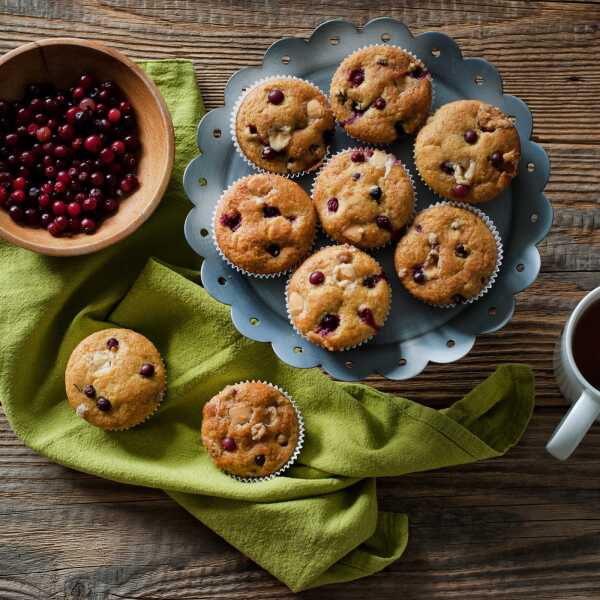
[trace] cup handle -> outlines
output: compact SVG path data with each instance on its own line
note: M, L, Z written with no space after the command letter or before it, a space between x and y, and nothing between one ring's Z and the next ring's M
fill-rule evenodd
M546 446L546 450L557 459L564 460L568 458L577 447L591 426L600 414L600 402L596 401L589 392L585 390L563 418L556 428L551 438Z

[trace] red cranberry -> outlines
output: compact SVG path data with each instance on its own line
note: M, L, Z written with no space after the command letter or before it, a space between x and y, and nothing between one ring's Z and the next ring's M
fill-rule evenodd
M149 363L144 363L141 368L140 370L140 374L144 377L149 378L153 376L155 372L155 366Z
M52 215L50 215L50 213L45 212L41 214L40 218L40 222L41 226L47 229L50 224L52 223L53 219Z
M51 199L49 194L45 193L40 193L37 200L38 200L38 205L42 208L48 207L50 204Z
M52 135L50 128L43 126L45 127L40 127L36 132L36 136L39 142L43 143L49 141Z
M64 183L60 181L56 181L54 185L54 192L57 194L61 195L65 193L67 188L67 187Z
M72 95L74 100L78 102L82 100L85 97L86 93L86 89L80 86L81 87L78 87L74 88Z
M133 135L128 135L123 140L127 149L131 151L132 151L136 150L139 146L139 141L137 137Z
M350 71L348 78L348 80L354 87L359 86L364 82L365 74L363 68L358 68Z
M453 187L453 194L458 197L463 197L467 196L470 190L470 186L465 184L458 184Z
M391 222L387 216L383 215L378 215L375 220L378 227L387 231L391 232L393 229Z
M501 152L496 151L490 156L490 160L492 164L496 169L501 170L503 166L503 157L501 153Z
M284 94L281 90L277 89L273 89L275 90L271 90L268 94L268 102L275 105L278 105L282 103L284 99Z
M84 146L87 151L91 153L96 154L100 151L101 147L101 138L97 135L92 135L85 138Z
M84 233L89 234L93 234L96 229L96 225L95 221L89 218L84 218L81 222L81 228Z
M329 199L327 203L327 207L329 212L337 212L339 206L339 202L337 198L333 197Z
M379 97L374 101L373 105L376 109L381 110L383 110L386 106L386 101L383 97Z
M97 200L93 197L88 197L83 201L82 206L83 211L91 213L91 212L95 212L97 208Z
M5 187L1 186L0 187L0 205L4 205L8 199L9 195L8 191Z
M10 195L9 199L9 203L13 204L20 204L24 202L25 200L25 194L23 190L14 190Z
M259 454L254 457L254 461L257 466L262 466L265 464L266 460L266 456L263 454Z
M455 255L463 259L468 257L469 253L468 249L466 249L464 245L459 243L455 247Z
M79 111L79 107L72 107L67 110L67 111L65 115L67 122L71 124L75 122L76 116L76 115Z
M98 171L91 174L90 179L91 183L95 186L99 187L103 185L105 180L105 178L104 174Z
M370 308L363 308L358 311L358 315L361 320L374 329L378 331L379 327L376 322L373 314Z
M89 110L94 111L96 108L96 104L92 98L86 97L79 104L79 108L82 110Z
M113 213L117 211L118 209L118 203L115 199L111 198L106 198L108 199L104 200L103 206L104 210L108 213Z
M362 282L365 287L371 289L375 287L379 281L383 280L387 280L387 276L382 271L382 273L369 276L365 277Z
M17 205L13 205L8 209L9 215L13 221L17 222L18 223L24 220L24 214L22 209L18 206Z
M237 447L234 438L228 437L229 436L225 437L221 440L221 444L223 449L229 452L231 452L235 451Z
M113 351L117 351L119 347L119 343L118 339L112 337L107 340L106 345L107 349Z
M232 231L236 231L240 227L241 223L241 215L238 211L228 215L225 213L221 215L220 220L221 225L228 227Z
M68 213L71 217L78 217L81 212L81 206L76 202L72 202L68 205L67 209Z
M25 221L28 225L33 226L37 226L39 223L39 216L38 211L33 208L29 208L25 210L24 215Z
M275 150L269 146L264 146L261 153L262 157L263 158L267 160L271 160L275 158L276 154L277 154Z
M325 276L323 272L319 271L315 271L310 274L309 279L310 283L314 285L318 285L322 284L325 280Z
M278 216L280 216L280 211L277 207L269 206L264 206L262 210L263 212L263 216L266 218L272 218Z
M60 216L64 215L67 207L63 201L55 201L52 205L52 211L55 215Z
M128 174L121 182L120 186L122 191L126 193L129 193L136 189L138 185L138 181L136 176L132 174Z
M449 175L453 175L454 173L454 167L450 161L446 161L440 164L440 169L445 173Z
M112 406L110 402L107 398L100 396L96 401L96 405L99 410L103 412L107 412L111 410Z
M113 123L117 123L120 121L121 117L121 112L116 108L112 108L112 109L108 111L107 117L110 122Z
M469 144L474 144L476 143L478 139L478 135L477 134L474 130L470 129L466 131L465 130L464 137L463 135L465 141Z
M364 153L360 150L356 150L351 153L351 157L350 157L352 162L361 163L365 161L365 157Z
M13 189L16 190L23 190L26 188L27 184L26 179L22 177L18 177L14 179L13 184Z
M15 146L19 143L19 139L18 135L14 133L10 133L5 136L5 143L9 146Z
M56 220L50 222L47 226L48 231L52 236L57 237L62 233L62 231L61 227L57 224Z
M278 244L272 243L267 247L267 251L271 256L275 257L279 256L280 252L280 247Z
M318 331L319 334L324 336L329 334L336 330L340 323L340 318L338 315L327 313L321 320L319 324Z
M82 74L80 77L79 82L79 86L83 88L84 90L88 90L93 86L94 82L94 80L92 76L88 74Z
M115 158L115 154L112 150L108 148L103 148L105 149L102 149L99 156L100 156L100 161L105 164L109 164L113 162Z
M118 140L113 142L111 146L111 150L117 155L121 155L125 153L125 144L121 141Z
M58 158L66 158L69 154L69 150L66 146L62 145L58 145L54 150L54 155Z
M415 283L420 284L420 285L425 283L426 281L426 276L423 269L422 265L418 265L413 268L413 271L412 276Z

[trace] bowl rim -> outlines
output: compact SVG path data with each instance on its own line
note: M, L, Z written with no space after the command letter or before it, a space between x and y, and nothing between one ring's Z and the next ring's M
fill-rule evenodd
M33 41L11 50L0 57L0 67L20 55L37 48L61 45L84 46L102 53L122 63L143 81L159 110L163 127L166 131L167 157L164 170L153 198L136 218L126 223L112 235L103 239L98 239L93 236L81 235L74 239L69 237L72 244L61 244L62 238L50 238L56 242L47 245L15 235L0 223L0 238L20 247L45 255L56 256L79 256L93 253L115 244L129 236L142 226L154 212L162 200L172 174L175 155L175 138L172 117L164 99L157 86L142 68L120 51L94 40L69 37L58 37Z

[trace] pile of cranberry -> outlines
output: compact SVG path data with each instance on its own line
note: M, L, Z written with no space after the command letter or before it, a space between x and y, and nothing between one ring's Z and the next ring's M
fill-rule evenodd
M33 84L28 86L25 97L17 102L0 101L0 208L6 210L16 223L45 228L53 236L73 235L80 233L93 234L103 220L117 211L121 200L135 190L139 184L136 174L140 144L135 116L131 104L113 81L97 82L91 75L82 74L75 86L68 90L59 90L50 84Z

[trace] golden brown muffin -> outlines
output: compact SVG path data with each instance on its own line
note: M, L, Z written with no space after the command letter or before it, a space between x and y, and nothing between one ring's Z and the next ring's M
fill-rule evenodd
M471 203L483 203L495 197L508 187L517 174L520 157L520 142L518 133L511 120L497 108L477 100L461 100L444 105L430 118L417 137L415 147L415 163L421 177L432 190L444 197Z
M391 143L409 134L415 134L425 122L431 110L432 94L431 76L422 62L400 48L386 45L377 45L360 49L344 59L333 76L330 92L332 108L336 118L348 133L353 137L373 143Z
M401 282L413 296L430 304L443 305L462 303L478 295L487 285L497 266L498 252L496 239L486 224L479 216L468 210L446 204L442 204L427 209L418 214L411 228L398 244L395 255L395 267Z
M328 147L333 136L334 118L327 99L316 87L309 82L294 78L278 77L259 84L249 90L243 98L235 117L235 137L242 153L253 163L262 169L281 174L296 174L316 168L326 156Z
M108 430L128 429L140 423L156 411L163 397L166 386L166 372L161 356L153 343L140 334L128 329L113 328L100 331L88 336L75 348L68 362L65 374L66 394L70 405L79 417L98 427Z
M349 243L362 248L374 248L382 246L397 238L412 218L414 207L414 192L411 178L401 163L394 156L383 151L365 148L347 150L332 157L321 171L316 179L313 191L313 199L323 228L329 236L337 241Z
M388 315L391 301L391 290L386 276L378 262L366 253L350 245L337 245L324 248L304 261L291 277L287 289L287 310L293 325L300 334L310 341L331 351L345 350L360 344L373 337L383 325Z
M216 209L214 226L215 240L222 253L232 264L249 273L267 275L284 272L297 263L309 252L314 240L316 224L316 215L312 201L302 188L293 181L277 175L264 173L253 175L240 179L224 192Z
M227 386L210 400L203 408L202 435L202 442L216 466L227 473L241 477L266 477L287 466L301 443L301 427L295 407L288 398L273 386L260 382L245 382Z

